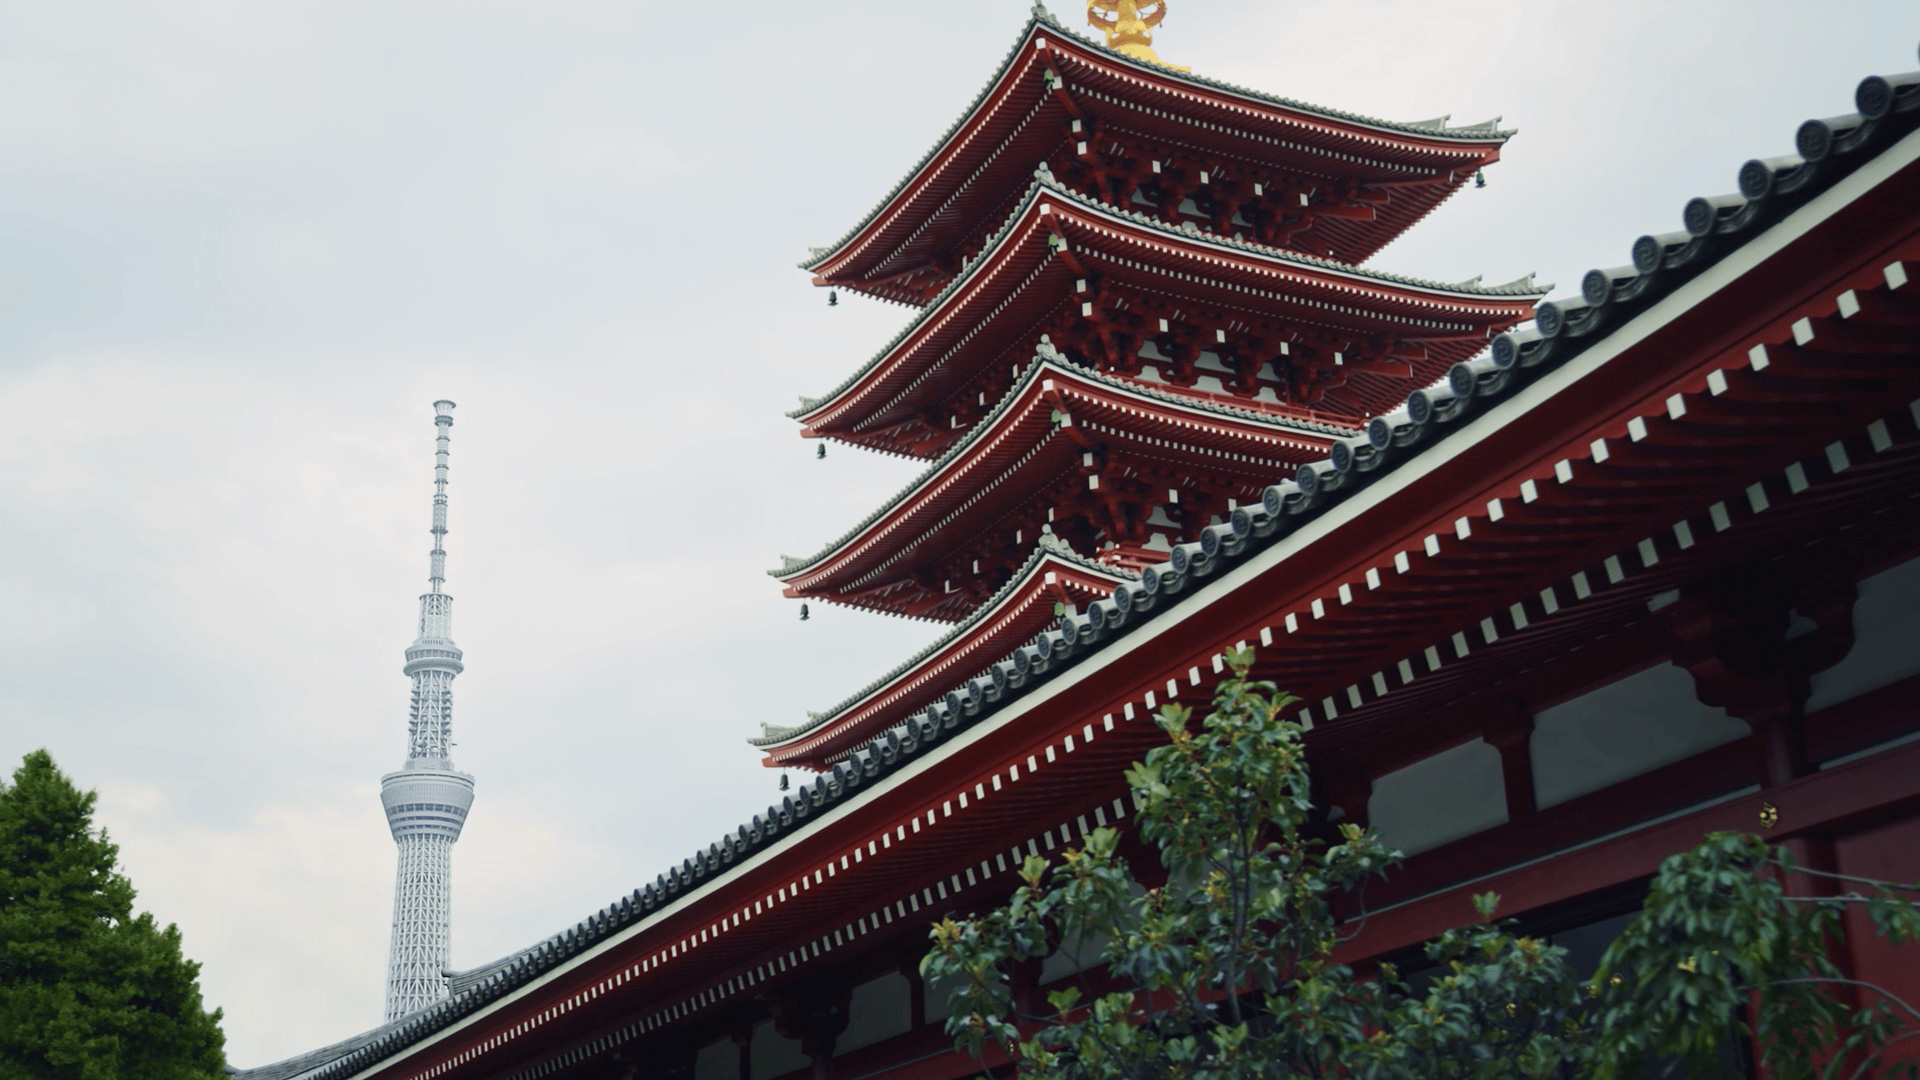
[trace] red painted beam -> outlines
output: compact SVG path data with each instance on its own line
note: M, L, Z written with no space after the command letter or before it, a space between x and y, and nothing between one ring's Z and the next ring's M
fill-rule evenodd
M1920 807L1920 744L1913 744L1795 780L1767 791L1738 798L1614 838L1569 850L1526 866L1460 884L1438 893L1368 914L1362 934L1337 952L1339 962L1356 963L1422 943L1451 928L1477 921L1470 895L1491 890L1502 897L1501 914L1513 916L1653 874L1665 858L1695 846L1711 831L1760 832L1776 843L1793 837L1830 835L1869 821L1886 818ZM1779 810L1779 826L1770 831L1760 828L1760 807L1768 802Z

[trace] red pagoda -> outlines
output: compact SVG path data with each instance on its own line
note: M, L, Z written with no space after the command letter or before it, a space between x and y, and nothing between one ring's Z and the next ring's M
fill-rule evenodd
M910 325L839 387L794 412L805 434L933 461L922 477L825 550L775 571L790 595L958 624L936 652L1000 656L1041 629L1032 619L975 617L985 606L1075 612L1074 584L1105 592L1260 498L1265 488L1347 440L1529 315L1543 293L1526 280L1499 287L1417 281L1356 266L1493 163L1509 133L1489 125L1391 124L1224 87L1157 63L1143 39L1119 55L1036 18L950 135L850 233L806 262L817 283L918 306ZM918 663L843 706L796 726L766 726L768 765L828 768L869 737L956 690Z
M1808 866L1885 880L1920 879L1920 872L1920 380L1920 73L1864 80L1850 113L1801 125L1789 153L1740 166L1736 193L1688 201L1677 229L1634 240L1627 263L1586 274L1577 297L1542 303L1535 287L1417 282L1356 266L1496 160L1507 132L1369 120L1230 87L1158 62L1144 33L1162 8L1093 0L1107 45L1082 41L1039 7L985 92L875 211L806 264L821 284L916 306L911 324L844 384L796 413L805 434L929 460L925 473L835 543L775 571L790 595L952 623L950 632L835 708L756 739L769 764L819 775L576 927L452 981L447 1003L246 1078L250 1080L441 1080L671 1077L692 1080L956 1080L981 1073L944 1032L945 996L918 976L930 924L1004 899L1020 862L1131 818L1123 768L1160 741L1153 709L1208 700L1232 648L1254 648L1258 675L1298 693L1320 802L1407 852L1342 952L1356 966L1398 957L1475 916L1469 894L1493 890L1532 932L1590 962L1633 913L1658 862L1718 829L1765 832ZM1857 924L1840 959L1859 979L1920 1001L1920 964ZM1036 994L1078 973L1078 960L1059 953L1020 978Z

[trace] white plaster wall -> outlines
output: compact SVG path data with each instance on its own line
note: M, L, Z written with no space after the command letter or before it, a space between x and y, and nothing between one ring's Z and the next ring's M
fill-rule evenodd
M1920 672L1920 559L1914 559L1859 582L1853 620L1856 641L1845 659L1825 672L1814 675L1806 711L1813 713Z
M739 1049L731 1039L725 1039L700 1048L695 1060L694 1080L739 1080Z
M1692 676L1671 663L1663 663L1536 714L1530 748L1537 804L1543 808L1554 806L1750 734L1746 724L1696 700Z
M792 1071L810 1066L810 1060L801 1052L797 1041L784 1038L775 1029L772 1021L765 1021L755 1027L750 1046L750 1070L754 1080L766 1080Z
M1483 740L1474 740L1375 779L1368 807L1369 825L1391 846L1413 855L1507 822L1504 784L1498 751Z
M846 1030L836 1041L836 1053L854 1050L905 1033L911 1029L913 1020L911 1013L911 985L902 974L893 973L859 985L852 991L849 1007L849 1022Z

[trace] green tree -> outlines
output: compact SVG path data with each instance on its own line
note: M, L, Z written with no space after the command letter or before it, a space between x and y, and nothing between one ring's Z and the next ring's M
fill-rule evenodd
M1704 1076L1714 1058L1713 1040L1731 1024L1742 1034L1757 1033L1770 1075L1787 1080L1808 1077L1920 1076L1920 1063L1885 1065L1879 1051L1895 1043L1920 1041L1920 1010L1882 987L1847 977L1832 957L1844 940L1842 917L1848 907L1863 909L1879 935L1900 946L1920 941L1920 911L1913 900L1920 888L1796 867L1788 851L1750 835L1718 832L1690 852L1665 860L1641 912L1609 950L1594 981L1594 1075L1602 1080L1635 1075L1623 1065L1652 1052ZM1783 882L1796 873L1836 882L1846 891L1824 896L1789 896ZM1749 1010L1755 1018L1751 1028L1740 1018Z
M199 966L183 958L177 927L158 927L150 914L133 915L134 888L115 868L118 849L92 821L97 795L77 789L43 749L27 755L9 785L0 784L0 1080L210 1080L225 1074L220 1012L205 1012L197 982Z
M1340 943L1364 928L1339 919L1332 900L1390 869L1400 856L1356 825L1315 826L1300 726L1282 717L1294 698L1245 679L1252 655L1242 652L1199 726L1185 707L1168 707L1157 718L1169 741L1129 770L1141 840L1156 849L1164 876L1150 889L1138 881L1114 829L1098 829L1057 862L1031 857L1022 868L1023 884L1003 908L935 926L922 974L951 988L949 1030L962 1050L980 1056L992 1047L1017 1064L1018 1075L1053 1080L1234 1080L1275 1077L1537 1078L1634 1076L1672 1066L1711 1076L1720 1042L1743 1028L1743 1007L1754 1002L1773 1077L1870 1075L1877 1048L1901 1037L1902 1004L1881 993L1867 1006L1848 1007L1827 948L1840 932L1838 913L1848 903L1866 904L1883 934L1911 942L1920 918L1896 886L1854 881L1855 893L1813 901L1786 896L1778 884L1787 856L1752 838L1722 835L1664 865L1643 914L1609 952L1599 977L1582 982L1558 948L1493 919L1497 896L1475 897L1484 923L1448 932L1426 949L1436 973L1415 987L1389 964L1363 976L1332 959ZM1099 962L1105 972L1036 1000L1021 979L1058 946Z

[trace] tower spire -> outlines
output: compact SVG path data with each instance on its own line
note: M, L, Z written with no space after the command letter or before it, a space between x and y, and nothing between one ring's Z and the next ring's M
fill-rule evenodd
M444 593L450 439L454 402L435 401L436 447L429 591L421 596L417 637L407 651L404 672L412 683L406 767L382 777L382 800L399 853L384 1016L389 1022L445 999L450 994L445 973L450 961L451 850L461 833L475 790L472 776L455 771L451 760L452 682L463 669L463 654L451 639L451 595Z
M431 530L435 542L430 555L430 593L440 593L445 580L445 563L444 538L447 532L447 490L449 466L450 429L453 423L454 401L441 400L434 403L436 414L435 492L433 502L433 522Z

